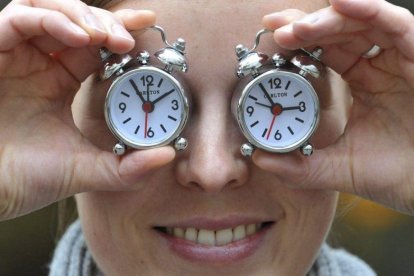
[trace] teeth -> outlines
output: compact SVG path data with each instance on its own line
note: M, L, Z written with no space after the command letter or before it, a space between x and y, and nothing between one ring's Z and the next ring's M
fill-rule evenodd
M222 246L245 238L256 233L257 231L261 229L261 224L251 224L247 225L240 225L234 228L224 229L215 231L211 230L204 229L186 228L185 229L176 227L172 228L166 228L166 232L171 235L178 238L182 238L186 240L209 246Z
M197 238L198 243L206 245L211 245L211 246L215 245L215 232L213 231L201 229L198 232L198 240Z
M187 240L192 241L194 242L198 240L197 239L198 231L194 228L187 228L185 232L185 236L183 237Z
M174 230L172 231L174 236L177 237L184 238L185 234L185 230L181 228L171 228ZM169 232L167 227L167 233ZM170 227L169 229L171 229Z
M220 230L216 231L216 245L224 245L232 242L233 236L233 232L231 228L229 229Z
M249 235L253 234L255 233L257 228L256 225L257 224L249 224L248 226L247 224L246 230L246 234Z

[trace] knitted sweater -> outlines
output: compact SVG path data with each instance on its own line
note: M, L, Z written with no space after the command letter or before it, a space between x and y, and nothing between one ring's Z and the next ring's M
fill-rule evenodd
M56 248L52 262L50 266L50 272L49 276L102 276L103 274L95 264L91 255L87 248L82 232L80 222L76 221L67 231ZM375 276L376 274L371 268L360 259L341 249L333 249L325 244L321 248L320 253L311 270L307 276Z

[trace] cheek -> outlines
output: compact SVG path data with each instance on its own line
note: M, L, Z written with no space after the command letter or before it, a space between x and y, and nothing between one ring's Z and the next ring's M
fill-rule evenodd
M337 201L337 192L315 191L307 191L291 190L286 192L285 210L286 216L281 225L281 231L280 241L281 247L287 252L280 252L283 254L278 254L279 263L298 263L303 264L304 272L308 271L316 258L321 245L325 240L328 233L335 214L335 208ZM285 275L291 274L288 267Z
M98 266L108 275L131 275L131 271L138 268L142 271L144 271L145 264L149 263L148 257L151 246L143 236L148 227L148 224L144 217L136 217L137 210L141 210L147 207L148 213L151 217L151 209L146 206L147 203L139 196L140 192L127 192L123 193L105 192L78 194L77 199L78 210L85 238L91 253ZM140 226L144 224L147 228Z

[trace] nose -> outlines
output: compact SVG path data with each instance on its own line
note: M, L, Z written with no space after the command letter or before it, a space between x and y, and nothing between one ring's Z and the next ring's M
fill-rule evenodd
M189 148L183 157L178 161L176 169L178 182L186 187L210 193L218 193L226 189L234 189L243 185L248 180L248 165L245 158L241 156L239 150L242 139L240 132L230 113L229 102L224 99L222 94L215 96L211 94L203 99L203 103L200 103L199 108L192 117L190 125L187 128L189 143Z

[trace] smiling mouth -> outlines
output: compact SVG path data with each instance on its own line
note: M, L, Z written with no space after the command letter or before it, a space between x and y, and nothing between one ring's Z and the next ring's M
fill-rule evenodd
M199 229L192 227L183 228L181 227L154 227L155 230L171 237L188 241L193 243L202 245L207 246L225 246L238 241L245 239L258 233L263 231L268 228L271 227L274 222L270 221L254 224L239 225L233 228L222 229L214 230L203 229Z

